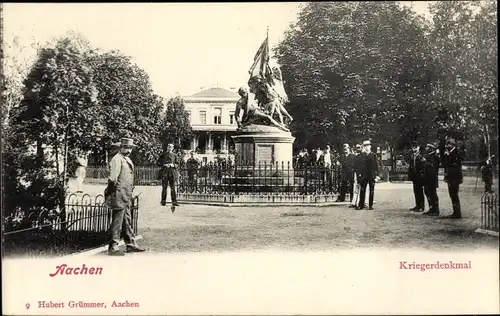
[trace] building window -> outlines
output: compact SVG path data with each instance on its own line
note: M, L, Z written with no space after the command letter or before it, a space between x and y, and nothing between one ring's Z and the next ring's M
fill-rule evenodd
M200 123L202 124L206 124L206 113L207 115L206 111L201 111L199 112L200 116Z
M220 108L215 108L214 111L214 124L221 124L222 122L222 109Z
M229 119L230 117L230 124L235 124L235 119L234 112L230 112Z

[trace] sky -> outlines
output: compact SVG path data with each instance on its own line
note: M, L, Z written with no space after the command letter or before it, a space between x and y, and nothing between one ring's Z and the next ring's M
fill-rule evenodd
M13 54L20 60L32 61L37 52L29 46L35 42L42 44L69 31L76 31L88 39L93 47L107 51L116 49L133 58L134 62L148 73L154 89L156 93L166 98L179 94L184 97L212 87L235 88L245 84L248 79L248 72L256 52L266 35L266 30L269 26L270 47L274 47L283 37L285 31L296 19L302 3L294 2L273 2L269 3L74 3L4 3L4 39L5 55ZM406 2L419 14L428 15L427 7L428 1ZM8 49L14 38L25 48L14 50Z

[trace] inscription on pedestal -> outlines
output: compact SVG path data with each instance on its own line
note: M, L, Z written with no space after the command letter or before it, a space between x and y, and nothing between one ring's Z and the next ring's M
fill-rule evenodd
M273 164L274 162L274 146L270 145L257 145L258 157L258 162L260 163Z

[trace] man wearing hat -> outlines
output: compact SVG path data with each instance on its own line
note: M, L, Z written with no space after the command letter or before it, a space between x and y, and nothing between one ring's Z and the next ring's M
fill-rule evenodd
M423 171L421 160L422 156L421 149L424 149L417 143L415 143L412 149L412 154L409 162L408 173L408 178L413 184L413 190L415 201L415 206L409 211L423 212L425 207L424 188L424 182L422 177Z
M371 142L367 140L363 142L364 155L362 153L360 164L361 171L360 188L360 200L357 209L364 209L365 203L366 189L368 184L370 190L368 208L369 210L373 210L374 194L375 183L378 179L378 168L377 157L375 153L371 152Z
M351 203L353 199L353 193L354 189L353 185L354 175L354 156L351 152L349 144L343 144L343 160L341 166L341 183L340 194L337 200L339 202L345 202L346 193L349 193Z
M445 139L445 150L443 156L443 162L445 171L444 178L445 182L447 182L449 195L452 203L453 209L453 214L445 218L460 219L461 217L461 209L459 197L459 187L463 180L462 165L463 153L457 146L455 137L450 136Z
M128 138L122 138L120 146L120 151L114 155L110 162L110 173L108 181L108 186L105 192L107 206L112 209L112 222L110 226L111 235L112 235L108 251L109 254L115 256L122 256L125 254L120 251L118 246L122 232L123 234L127 252L139 252L146 251L136 244L135 238L131 224L131 215L130 206L133 197L134 179L134 166L129 156L135 146L132 139Z
M424 191L427 198L429 207L429 211L424 213L424 215L435 216L439 216L439 201L437 193L438 183L439 158L436 151L437 149L434 144L428 143L425 148L425 152L421 158L422 170L422 178L424 187Z
M166 205L167 188L170 186L171 194L171 201L173 206L178 206L176 192L176 185L179 179L179 175L178 168L180 164L180 160L178 156L174 153L174 144L170 142L167 146L166 150L161 156L159 160L160 173L160 177L162 181L161 203L162 207Z

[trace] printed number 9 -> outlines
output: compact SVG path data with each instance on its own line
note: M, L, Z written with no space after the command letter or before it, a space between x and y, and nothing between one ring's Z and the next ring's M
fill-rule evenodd
M30 308L30 304L28 302L26 305L26 309L29 309Z

